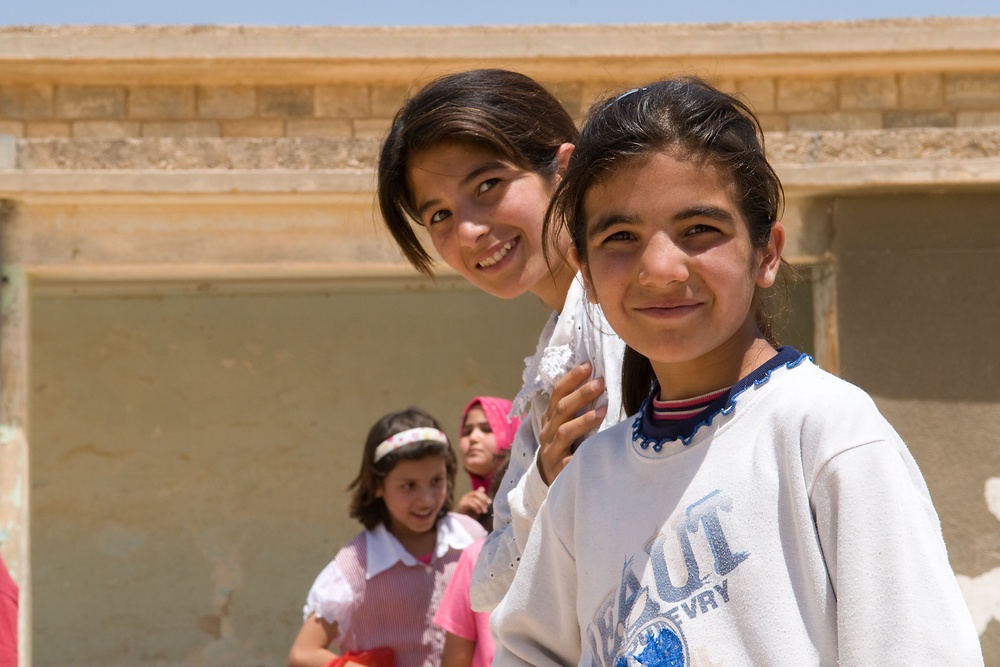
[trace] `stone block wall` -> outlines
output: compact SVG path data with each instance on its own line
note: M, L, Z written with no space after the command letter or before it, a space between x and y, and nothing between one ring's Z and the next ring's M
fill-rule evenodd
M392 83L289 85L108 85L49 82L24 83L5 81L0 71L0 133L28 138L253 137L381 137L409 91L409 86ZM1000 125L1000 72L926 72L857 76L815 77L784 76L749 78L710 78L716 85L744 96L753 105L767 131L873 130L921 127L979 127ZM639 79L614 83L585 80L544 81L575 118L581 118L592 101L608 91L644 83Z
M3 82L0 73L0 133L29 138L58 137L77 138L200 137L365 137L381 134L395 110L405 98L404 88L359 85L222 86L184 85L83 85L43 82L26 84Z

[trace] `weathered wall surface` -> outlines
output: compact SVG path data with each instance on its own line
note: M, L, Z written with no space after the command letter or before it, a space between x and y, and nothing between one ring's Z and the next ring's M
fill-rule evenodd
M939 511L952 562L976 616L991 665L1000 659L1000 590L994 584L1000 572L1000 514L996 505L1000 449L994 430L1000 422L1000 355L989 334L1000 327L1000 299L995 290L1000 271L1000 193L968 193L956 194L919 194L835 199L830 210L839 270L841 376L867 389L910 448L921 467Z
M380 137L406 92L440 73L481 66L513 67L543 81L577 118L601 94L674 73L696 73L749 99L766 125L769 152L786 188L787 255L809 278L793 294L795 336L823 365L868 389L911 447L935 498L956 572L978 625L988 664L1000 664L1000 497L998 347L990 342L1000 310L994 288L1000 278L1000 19L695 26L593 26L466 29L34 28L0 30L0 243L4 275L0 347L0 547L22 589L23 664L216 665L280 663L298 624L301 599L313 576L356 526L344 515L342 489L357 467L354 448L374 417L403 403L419 402L441 416L448 430L468 395L482 391L512 394L544 313L530 298L501 303L464 288L447 272L437 285L412 275L381 231L373 208L372 169Z
M367 428L387 410L418 404L435 414L454 438L462 408L470 397L487 392L512 396L519 386L516 365L531 347L546 314L534 300L499 301L465 287L437 290L397 288L374 290L334 284L326 290L287 293L191 294L154 297L116 296L46 296L33 301L32 484L35 602L34 659L37 665L158 664L281 665L301 620L301 610L311 581L361 525L347 519L347 486L357 473Z

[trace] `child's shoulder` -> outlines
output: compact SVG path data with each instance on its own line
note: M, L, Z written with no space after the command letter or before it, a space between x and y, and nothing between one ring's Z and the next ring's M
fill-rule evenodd
M486 536L486 531L478 521L466 515L454 512L449 512L440 520L444 523L445 529L451 532L458 532L467 534L472 541Z
M345 544L338 550L334 558L335 562L354 561L358 561L365 562L368 545L368 537L373 531L366 529L356 534Z
M790 373L780 382L774 383L770 403L772 416L778 432L798 442L805 468L819 467L838 454L858 446L878 442L886 442L902 451L906 449L902 440L878 408L873 398L861 388L820 368L809 361L805 361L796 368L789 368Z
M850 410L877 410L873 399L861 388L824 370L813 363L810 357L803 356L799 362L777 370L773 378L779 381L771 383L776 394L786 409L797 408L805 412L816 415L842 415L841 411Z

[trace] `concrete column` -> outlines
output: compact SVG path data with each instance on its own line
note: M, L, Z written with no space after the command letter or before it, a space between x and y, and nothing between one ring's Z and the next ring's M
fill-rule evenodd
M18 266L7 264L2 241L0 241L0 255L4 260L2 267L2 288L0 292L0 551L13 578L20 588L19 647L20 665L31 665L30 638L31 600L30 575L28 449L27 439L28 351L28 295L26 275ZM15 209L9 203L0 201L0 233Z

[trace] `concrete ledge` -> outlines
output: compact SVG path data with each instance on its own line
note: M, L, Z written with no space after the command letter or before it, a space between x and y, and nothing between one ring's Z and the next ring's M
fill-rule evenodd
M181 81L295 84L303 82L379 80L407 85L441 72L481 65L517 67L538 78L564 78L615 83L653 78L676 72L755 77L781 74L916 71L945 67L955 70L980 71L1000 66L1000 17L973 19L913 19L840 22L538 26L419 28L352 27L298 28L203 26L185 27L17 27L0 29L0 69L8 80L26 82L42 80L106 82Z
M263 197L270 200L293 197L302 203L340 202L345 203L371 203L374 190L374 175L368 171L330 170L262 170L253 171L235 170L100 170L78 171L42 170L0 172L0 198L12 198L33 201L70 197L79 202L115 199L131 195L145 197L159 195L188 198L197 197L204 204L206 197L215 200L234 201L241 198Z
M915 128L909 129L774 133L767 135L765 139L769 158L777 164L800 164L858 162L881 162L897 160L963 160L1000 157L1000 127L978 128Z
M16 198L67 195L90 198L136 195L208 196L232 200L233 196L332 199L372 203L377 139L124 139L108 140L22 139L14 142L17 169L0 169L0 197ZM768 151L790 195L863 189L901 187L1000 186L1000 128L954 129L927 128L877 131L776 133L768 136Z
M0 28L0 61L99 61L303 59L376 60L452 58L591 58L693 55L834 54L857 53L909 53L942 50L974 52L1000 49L1000 17L969 18L894 19L861 21L683 24L433 27L292 27L212 26L36 26Z
M777 133L766 136L768 155L777 170L788 193L800 195L820 191L832 194L861 190L904 188L940 188L974 186L1000 186L1000 128L953 129L935 128L916 129L827 132Z
M232 139L209 138L49 139L22 139L17 141L16 168L27 171L50 170L150 170L169 171L202 170L236 171L243 170L366 170L372 168L377 160L378 140L362 138L266 138Z
M56 296L96 294L141 295L190 293L202 294L237 293L300 293L304 291L378 290L387 288L421 290L436 288L467 291L475 288L447 267L442 268L434 281L417 273L407 263L360 263L261 263L251 264L205 264L135 265L32 266L27 269L33 296Z
M4 141L13 147L15 171L67 171L234 171L373 170L376 163L380 140L372 138L266 138L232 139L214 138L46 139L15 139L6 136ZM770 133L765 138L768 155L774 163L783 165L928 159L962 160L1000 157L1000 127L977 128L916 128L881 130L795 132Z

